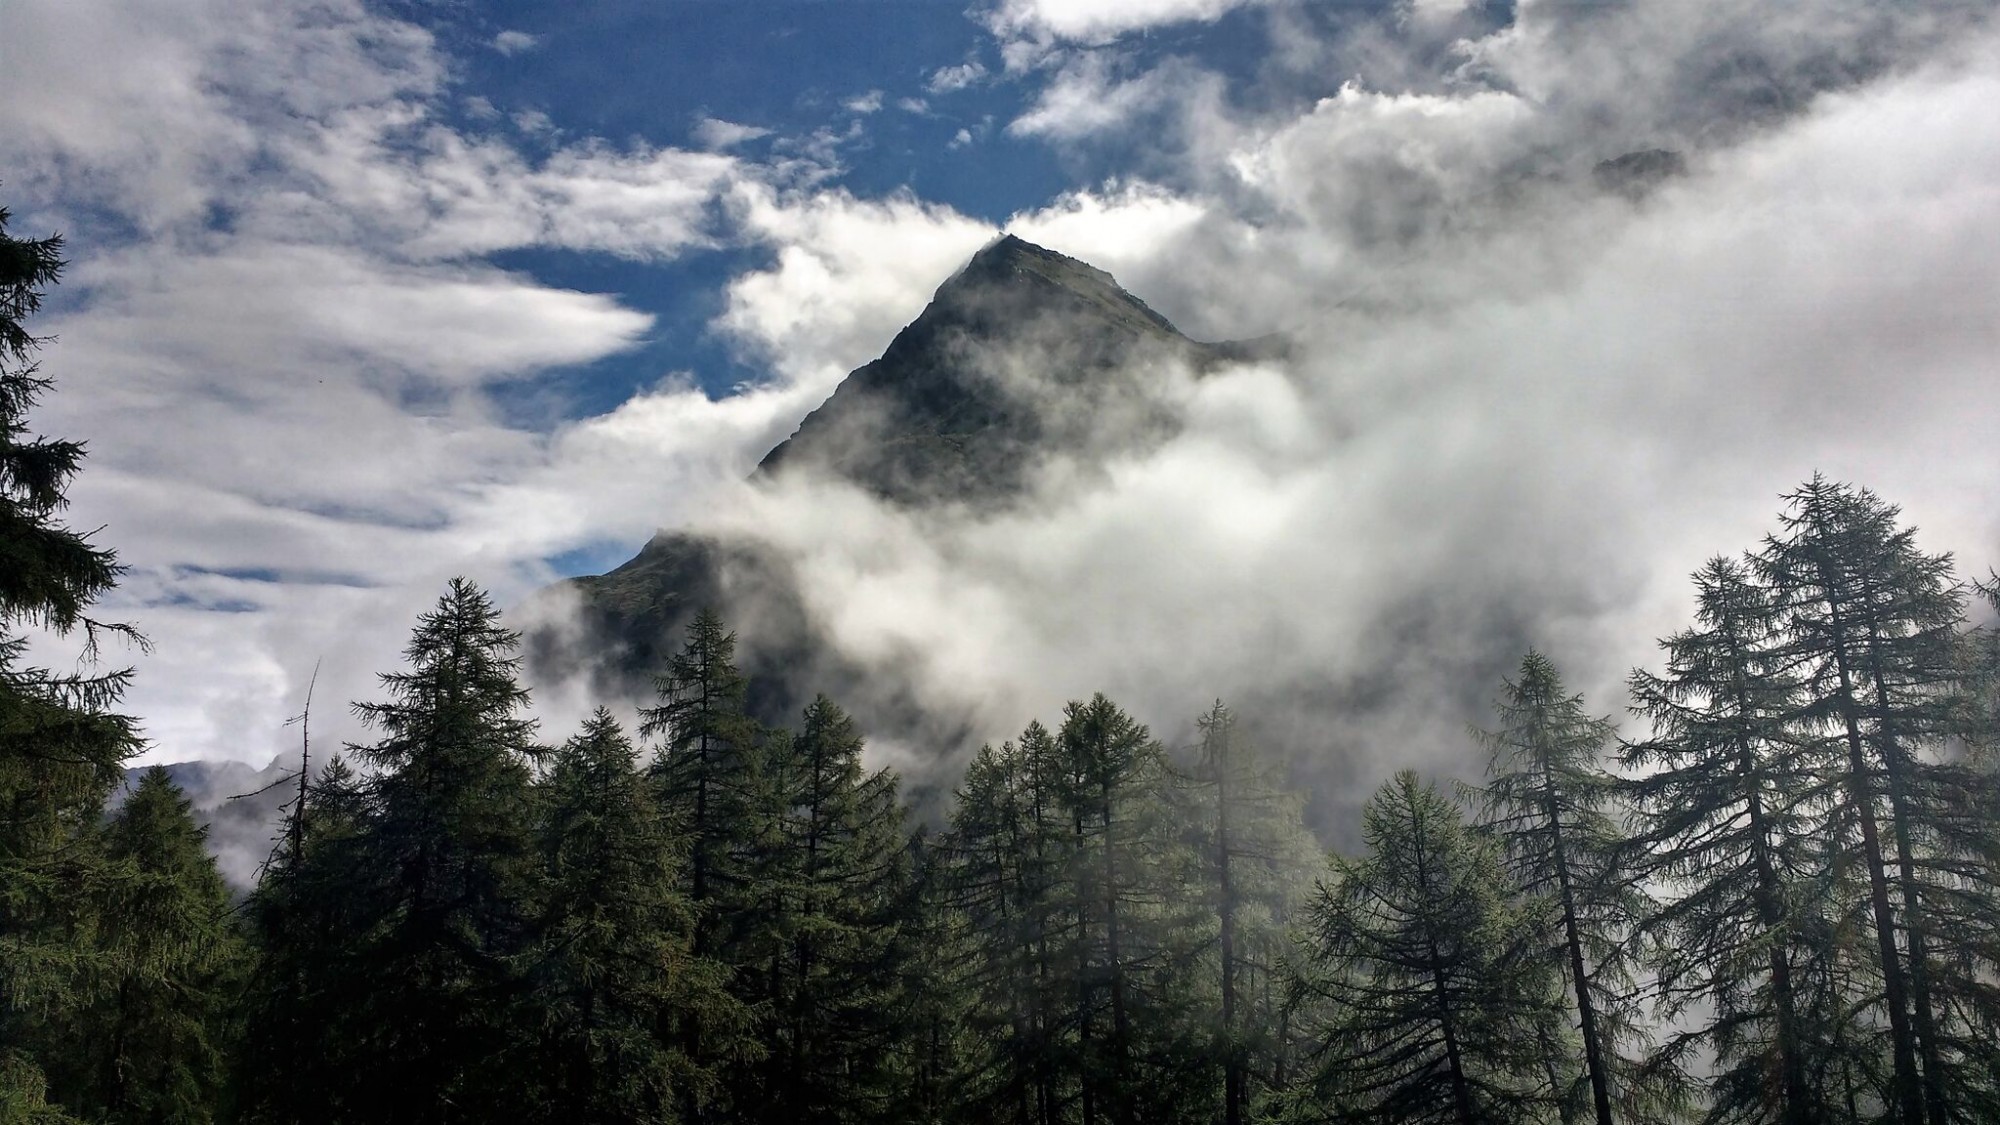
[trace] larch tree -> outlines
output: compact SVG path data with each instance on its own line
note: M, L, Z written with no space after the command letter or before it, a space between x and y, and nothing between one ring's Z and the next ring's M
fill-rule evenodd
M711 1098L719 1076L682 1055L667 1032L675 1019L692 1018L730 1031L745 1025L748 1015L727 991L724 967L692 952L693 912L682 885L683 850L649 792L634 746L608 711L600 707L552 757L538 788L536 844L543 878L518 1025L533 1044L523 1055L535 1069L532 1100L516 1109L517 1118L606 1125L619 1122L672 1120L684 1089L703 1102Z
M1319 861L1319 850L1302 823L1299 798L1284 783L1275 763L1264 757L1239 732L1235 714L1218 701L1198 721L1201 738L1191 776L1205 877L1202 888L1215 911L1217 996L1215 1049L1222 1066L1222 1119L1225 1125L1242 1125L1262 1089L1274 1087L1283 1068L1277 1056L1287 1046L1277 1034L1283 990L1275 986L1296 910L1309 892L1311 876Z
M860 761L864 741L847 714L822 695L806 708L796 735L771 744L784 760L771 769L778 841L759 883L775 894L769 921L776 940L766 951L767 1053L763 1086L770 1117L833 1122L877 1120L893 1101L895 1051L903 976L897 959L907 950L898 937L909 876L908 844L896 777L886 770L867 772Z
M61 1102L108 1125L205 1125L216 1117L233 1042L235 988L244 965L244 951L226 887L204 845L206 830L195 822L189 802L163 768L147 770L105 828L103 887L96 927L106 957L105 976L88 1006L70 1016L59 1062L50 1067Z
M1838 777L1816 768L1809 736L1800 728L1804 683L1779 646L1773 598L1741 560L1718 556L1695 574L1697 623L1664 639L1665 672L1634 671L1630 681L1635 711L1650 721L1652 737L1627 745L1620 756L1630 775L1625 790L1637 813L1632 855L1640 873L1659 886L1665 901L1642 921L1662 1017L1673 1028L1658 1057L1662 1068L1684 1072L1711 1065L1709 1119L1776 1125L1809 1125L1837 1120L1843 1111L1848 1070L1833 1044L1865 1041L1864 1029L1847 1025L1850 998L1841 994L1826 941L1836 928L1824 914L1825 904L1843 901L1826 844L1827 809L1837 800Z
M1994 1085L2000 1059L1991 1036L1995 869L1990 816L1965 798L1978 787L1966 769L1942 759L1964 705L1961 632L1965 591L1953 576L1951 556L1926 554L1916 547L1914 529L1897 526L1898 510L1870 492L1816 476L1788 496L1780 528L1754 557L1759 577L1777 597L1784 652L1800 669L1825 768L1840 775L1842 804L1834 810L1836 831L1862 868L1892 1060L1889 1113L1901 1125L1981 1120L2000 1110Z
M383 735L378 742L352 749L377 771L368 781L369 806L362 830L357 890L372 897L356 971L369 987L355 997L352 1024L367 1046L355 1054L356 1072L346 1076L359 1102L357 1115L380 1122L489 1120L504 1113L519 1078L510 1019L520 984L520 963L531 933L528 900L535 876L529 764L541 756L533 721L520 715L528 696L516 679L518 635L502 626L487 594L460 577L419 621L405 653L409 670L381 675L387 701L355 705L358 716Z
M369 805L363 782L342 756L335 755L311 782L311 804L291 806L277 847L245 909L255 956L244 1001L245 1030L236 1067L240 1117L246 1122L318 1125L350 1119L353 1089L347 1077L366 1063L353 1057L367 1043L352 997L371 986L362 972L374 906L383 897L382 876L362 854Z
M1647 905L1627 867L1623 834L1613 816L1617 779L1602 766L1615 733L1609 721L1586 713L1580 697L1567 692L1552 661L1531 649L1497 704L1498 728L1475 733L1490 755L1486 784L1479 792L1483 824L1497 834L1525 905L1544 927L1547 955L1566 983L1576 1021L1584 1086L1568 1101L1587 1102L1596 1125L1612 1125L1617 1117L1650 1117L1638 1071L1645 1053L1629 939L1631 923L1645 914Z
M973 994L967 1019L981 1048L968 1076L966 1100L993 1119L1047 1125L1060 1119L1074 1077L1058 1061L1069 1056L1066 1014L1074 1005L1061 955L1077 929L1073 883L1066 877L1076 844L1060 813L1054 738L1039 722L1030 724L1019 740L982 748L969 765L957 793L950 829L938 849L948 866L942 890L955 916L964 918L968 985Z
M1466 825L1458 805L1406 770L1384 785L1364 807L1362 829L1368 853L1359 859L1332 858L1330 872L1307 908L1297 986L1314 1018L1312 1074L1292 1096L1301 1117L1312 1120L1507 1125L1550 1120L1560 1102L1562 1077L1549 1081L1546 1050L1565 1020L1560 977L1540 948L1545 926L1520 908L1496 841Z

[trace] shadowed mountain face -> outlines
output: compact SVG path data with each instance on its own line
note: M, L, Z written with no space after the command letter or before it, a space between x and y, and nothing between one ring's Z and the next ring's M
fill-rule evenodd
M1177 367L1198 373L1219 363L1274 353L1275 340L1210 345L1191 340L1099 269L1008 235L989 245L940 287L926 311L898 334L881 357L853 371L791 437L767 454L752 479L773 480L806 473L843 480L899 506L996 510L1020 500L1041 468L1055 460L1086 474L1119 451L1142 447L1169 437L1174 422L1148 387ZM537 674L563 673L594 660L600 689L637 689L677 649L686 623L703 607L715 608L741 636L740 655L754 682L752 708L771 721L790 717L815 690L847 698L856 678L819 641L784 561L753 543L724 543L679 531L662 531L627 563L606 574L569 581L583 603L584 635L565 642L547 634L531 637L530 661ZM883 698L884 684L872 683L860 712L899 731L925 725L916 700Z

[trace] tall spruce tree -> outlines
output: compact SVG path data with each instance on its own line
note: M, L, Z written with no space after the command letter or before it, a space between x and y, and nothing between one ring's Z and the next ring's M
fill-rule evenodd
M1840 777L1842 804L1833 811L1837 839L1846 839L1864 872L1892 1064L1889 1106L1892 1121L1936 1125L1991 1116L2000 1061L1989 1034L1994 921L1992 838L1964 797L1974 784L1963 769L1942 762L1942 745L1963 705L1959 636L1964 597L1948 555L1926 555L1915 545L1914 530L1897 526L1898 510L1867 491L1816 476L1788 497L1780 534L1769 536L1755 558L1759 574L1778 600L1785 653L1801 670L1826 769Z
M79 442L36 437L28 415L53 383L39 374L34 357L42 342L25 326L62 270L62 238L24 239L7 234L8 212L0 207L0 1106L55 1119L59 1111L48 1106L37 1045L46 1031L63 1028L89 1000L90 982L107 971L110 954L87 941L101 860L94 850L97 823L106 800L121 780L123 763L140 748L133 722L113 711L129 680L129 671L67 675L24 663L30 629L68 637L81 630L87 657L106 628L136 638L126 627L101 625L87 615L94 601L113 587L120 571L112 553L65 525L60 517L85 451Z
M162 768L147 770L105 829L103 887L95 923L106 974L87 1006L68 1015L50 1070L58 1100L90 1119L113 1125L193 1125L217 1118L226 1071L226 1054L233 1046L235 989L245 962L225 885L205 847L206 830L195 822L188 800Z
M1385 1123L1434 1122L1474 1125L1547 1121L1561 1099L1549 1078L1545 1051L1565 1018L1560 978L1541 949L1546 926L1519 908L1496 841L1467 827L1456 804L1406 770L1384 785L1364 807L1362 828L1369 854L1353 861L1334 856L1329 880L1321 885L1308 909L1298 987L1315 1022L1314 1074L1293 1099L1302 1119Z
M378 771L371 780L352 892L370 897L357 970L369 987L350 999L356 1010L344 1021L361 1038L353 1073L344 1076L360 1119L384 1122L485 1121L506 1116L524 1071L509 1051L522 955L530 933L527 901L534 874L529 762L540 756L532 721L518 715L528 697L516 680L518 635L502 627L492 601L471 582L458 577L431 611L421 616L406 652L409 670L380 676L389 699L355 706L358 716L382 733L381 741L352 749Z
M1576 1020L1584 1084L1566 1099L1566 1117L1582 1116L1575 1108L1586 1101L1596 1125L1612 1125L1617 1118L1650 1119L1638 1070L1645 1052L1628 937L1632 923L1645 914L1646 904L1625 864L1624 840L1611 806L1618 781L1601 764L1615 732L1608 720L1587 714L1580 697L1567 692L1552 661L1531 649L1497 704L1498 729L1474 732L1490 754L1486 785L1480 792L1483 822L1502 841L1510 872L1547 938L1546 955L1566 982Z
M539 788L537 844L544 881L518 1026L531 1042L522 1055L535 1067L531 1098L511 1111L514 1119L603 1124L673 1120L684 1088L704 1102L712 1096L719 1076L682 1055L665 1033L675 1019L695 1019L730 1031L742 1027L748 1016L726 989L723 966L692 953L693 912L680 883L685 857L648 791L634 748L610 713L601 708L555 753Z

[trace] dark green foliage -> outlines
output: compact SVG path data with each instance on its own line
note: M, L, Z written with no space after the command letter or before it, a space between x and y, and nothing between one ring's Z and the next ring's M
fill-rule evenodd
M1649 908L1627 867L1623 833L1612 817L1611 799L1618 783L1601 764L1614 733L1609 721L1586 713L1580 697L1568 694L1552 661L1531 650L1497 704L1498 729L1475 732L1490 754L1486 786L1480 792L1484 826L1498 835L1524 909L1540 930L1543 955L1566 986L1580 1048L1576 1084L1563 1092L1565 1117L1611 1125L1614 1120L1652 1120L1659 1112L1639 1070L1646 1053L1629 939L1633 923L1647 914Z
M1064 877L1075 852L1074 835L1064 830L1059 807L1055 742L1043 725L1033 722L1018 741L981 749L967 768L942 852L942 888L964 928L948 934L962 942L965 967L960 982L972 995L966 1016L977 1050L964 1075L963 1099L986 1119L1048 1122L1069 1099L1072 1079L1058 1064L1068 1057L1071 1032L1064 1019L1074 991L1066 987L1059 953L1075 922L1074 883Z
M642 735L660 740L660 748L648 770L658 803L676 832L684 836L689 853L684 889L698 911L696 952L717 953L728 939L722 929L728 906L742 891L755 824L750 823L761 732L744 711L745 682L734 664L735 637L712 612L704 612L690 625L684 646L657 680L658 704L642 712Z
M367 794L351 768L336 755L310 784L310 803L302 824L295 805L280 844L246 909L257 956L246 994L245 1033L238 1068L243 1118L255 1122L332 1122L354 1119L352 1075L364 1065L368 1039L355 998L372 986L365 976L367 943L376 896L366 877Z
M107 1123L198 1123L213 1120L231 1040L235 979L244 961L225 886L203 845L206 833L192 818L189 802L160 767L146 772L104 831L102 881L94 926L101 951L89 1002L55 1025L48 1065L52 1094L81 1115Z
M757 1119L835 1122L879 1120L895 1100L895 1052L904 981L900 959L909 949L900 939L909 879L907 840L894 775L862 768L862 738L842 709L823 696L806 709L797 735L768 742L756 812L765 829L754 870L758 907L753 934L736 949L739 979L758 1004L764 1055L738 1104L755 1101Z
M406 652L409 670L381 676L390 699L355 709L383 738L354 750L378 772L367 781L366 807L345 892L359 903L359 930L350 964L362 987L349 996L341 1020L357 1041L346 1051L353 1069L334 1078L353 1100L353 1119L368 1121L481 1121L504 1116L521 1069L510 1019L521 988L520 959L530 940L529 894L535 876L528 763L541 753L532 740L534 725L516 714L527 698L515 679L517 635L502 628L486 595L464 579L454 579L434 610L421 617Z
M1370 852L1358 861L1337 858L1309 908L1300 989L1312 1006L1317 1041L1309 1085L1294 1095L1296 1114L1304 1120L1372 1122L1451 1122L1460 1125L1550 1120L1576 1067L1568 1057L1551 1056L1565 1017L1561 979L1543 952L1545 922L1519 907L1497 842L1465 827L1459 807L1406 770L1378 791L1363 811L1363 831Z
M555 755L540 790L537 842L544 881L535 942L516 1030L535 1041L525 1060L532 1071L513 1076L528 1091L512 1112L517 1120L600 1123L672 1120L683 1089L705 1102L712 1094L718 1077L686 1059L660 1032L678 1015L728 1030L741 1026L747 1016L725 990L722 966L695 957L690 947L692 910L680 888L684 859L636 764L637 752L608 712L601 709Z
M61 238L23 239L7 235L8 212L0 207L0 1107L28 1118L58 1119L45 1102L44 1068L65 1061L40 1056L41 1045L72 1027L101 984L119 971L116 954L99 942L98 898L109 878L96 836L97 818L139 743L131 720L113 713L130 673L66 674L24 664L28 629L66 636L81 628L86 657L94 656L99 633L107 630L136 639L129 629L89 619L89 605L113 586L120 571L112 554L61 522L67 489L84 456L81 443L34 436L28 414L51 386L32 361L41 342L25 325L61 272Z

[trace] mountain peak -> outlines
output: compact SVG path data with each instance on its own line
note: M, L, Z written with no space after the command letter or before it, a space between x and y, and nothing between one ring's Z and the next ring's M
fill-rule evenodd
M1185 339L1168 320L1121 287L1110 273L1089 264L1010 234L1003 234L986 245L938 289L934 306L963 304L965 297L984 304L999 299L1008 306L1008 316L1015 318L1038 311L1049 300L1076 300L1144 335L1162 334Z
M812 465L890 499L910 503L1003 501L1024 485L1028 469L1043 455L1110 449L1159 428L1136 385L1156 363L1174 361L1204 366L1220 353L1187 337L1102 270L1009 234L991 241L939 287L930 305L896 336L882 356L851 373L829 399L761 462L759 473L772 474Z

